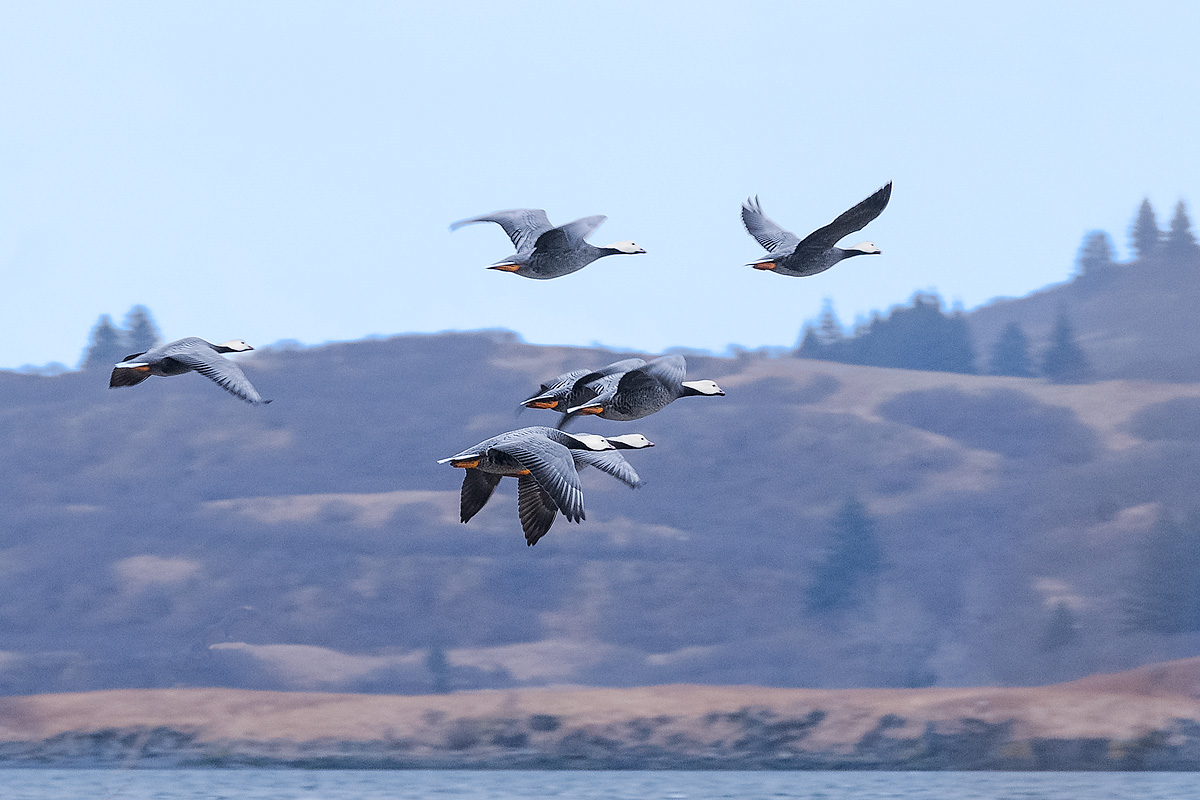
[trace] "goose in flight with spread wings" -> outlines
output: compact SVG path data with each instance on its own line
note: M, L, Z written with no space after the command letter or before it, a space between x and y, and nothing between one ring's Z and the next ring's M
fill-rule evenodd
M241 340L230 340L217 345L197 337L188 337L155 347L145 352L132 354L114 366L110 378L110 388L138 385L152 375L173 376L195 371L214 381L228 392L251 404L265 404L272 401L263 399L247 379L238 365L219 354L249 351L255 349Z
M460 499L460 518L465 524L486 504L502 477L518 477L518 511L527 544L532 546L548 531L560 510L569 521L578 522L585 518L582 489L577 470L592 465L634 488L642 484L639 476L617 450L648 447L654 445L640 433L608 438L591 434L569 434L544 426L534 426L504 433L486 440L453 456L439 461L465 470Z
M682 355L667 355L654 360L644 366L605 377L590 384L596 393L592 398L568 409L559 425L560 429L574 416L593 414L606 419L622 421L635 420L656 412L680 397L695 396L722 396L726 393L712 380L686 381L686 361Z
M491 265L487 268L515 273L524 277L541 280L556 278L575 272L604 256L619 254L641 254L647 252L632 241L620 241L604 247L597 247L584 240L606 220L606 215L589 216L558 227L551 224L543 209L512 209L458 221L449 226L452 231L469 224L484 222L494 222L500 225L518 250L515 254Z
M845 250L835 245L840 239L863 228L881 214L890 200L892 186L890 182L838 217L833 222L811 233L802 240L765 216L756 196L742 204L741 215L745 229L770 253L748 264L758 270L770 270L782 275L802 277L818 274L849 257L870 254L880 254L881 250L871 242L863 242Z
M594 391L584 395L595 381L614 374L620 374L646 365L645 359L631 358L615 362L595 371L579 369L568 372L541 384L537 393L519 404L526 408L559 410L565 413L568 408L594 396Z

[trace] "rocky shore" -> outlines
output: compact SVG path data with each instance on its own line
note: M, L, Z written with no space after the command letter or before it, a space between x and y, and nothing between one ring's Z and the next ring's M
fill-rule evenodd
M259 692L218 689L131 690L0 698L0 766L111 767L477 768L530 769L693 769L1200 770L1200 658L1048 687L892 690L811 690L750 687L670 686L625 689L555 688L408 696Z

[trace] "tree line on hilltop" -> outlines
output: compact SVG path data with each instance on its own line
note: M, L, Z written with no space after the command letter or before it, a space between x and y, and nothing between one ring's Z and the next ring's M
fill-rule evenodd
M1027 377L1043 376L1056 383L1083 383L1094 378L1094 371L1076 337L1067 309L1058 308L1050 337L1038 351L1019 323L1009 323L991 346L982 371L977 366L978 359L965 315L960 308L945 312L938 294L918 291L907 306L895 307L885 316L878 313L848 335L828 299L817 320L804 326L795 356L871 366ZM1100 287L1130 264L1155 265L1191 269L1200 267L1200 251L1183 201L1177 205L1168 231L1160 230L1148 199L1143 201L1130 228L1130 242L1134 257L1127 265L1117 261L1110 237L1104 230L1086 233L1078 254L1074 279L1082 287Z

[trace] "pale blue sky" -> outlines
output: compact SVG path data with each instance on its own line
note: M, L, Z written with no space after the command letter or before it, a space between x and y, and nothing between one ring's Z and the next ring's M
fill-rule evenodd
M600 343L645 350L790 344L828 296L845 322L930 288L971 308L998 295L1019 295L1068 276L1083 233L1106 228L1124 255L1128 225L1142 196L1150 196L1164 225L1177 199L1193 200L1200 185L1200 109L1193 89L1200 72L1200 5L1188 2L828 3L308 3L288 2L3 3L0 10L0 269L4 278L0 367L59 360L73 366L99 313L121 317L135 302L148 305L167 337L243 338L258 346L289 338L311 343L408 332L505 327L539 343ZM892 206L861 235L884 250L809 279L785 278L742 266L763 252L739 225L739 202L757 193L767 214L802 236L892 179ZM648 255L607 258L574 275L542 283L482 268L512 251L496 225L446 230L455 219L512 207L543 207L556 224L599 212L610 218L591 238L597 244L633 238Z

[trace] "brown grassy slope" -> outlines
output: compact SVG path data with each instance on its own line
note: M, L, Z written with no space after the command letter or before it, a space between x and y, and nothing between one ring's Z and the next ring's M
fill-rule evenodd
M742 709L769 710L784 718L800 718L818 709L827 715L805 742L806 749L846 750L878 726L881 717L890 714L904 718L904 726L891 729L894 736L919 735L928 722L945 732L954 732L964 720L1014 724L1013 738L1091 738L1128 739L1170 726L1172 719L1200 719L1200 656L1048 687L887 690L817 690L681 685L621 689L561 688L474 691L445 695L393 696L316 693L286 693L218 689L126 690L6 698L0 701L0 741L35 741L62 733L164 726L195 734L199 740L311 741L323 738L354 741L405 739L437 747L444 739L446 723L461 719L515 719L534 714L553 714L568 728L605 725L639 719L668 717L695 740L705 735L698 723L707 715L737 712Z

